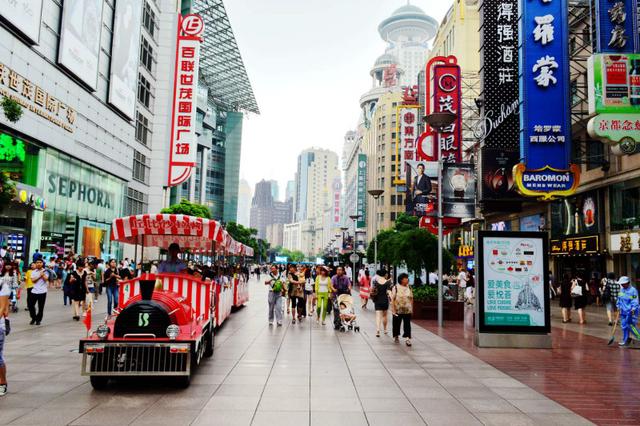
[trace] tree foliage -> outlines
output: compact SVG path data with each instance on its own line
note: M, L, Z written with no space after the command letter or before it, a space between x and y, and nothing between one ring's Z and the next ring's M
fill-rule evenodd
M22 117L23 110L20 104L16 101L10 98L5 96L0 103L4 111L5 116L10 122L14 123L18 121Z
M289 262L294 262L292 263L300 262L304 261L306 257L303 252L295 250L296 251L292 251L285 248L280 247L280 248L277 252L278 257L279 256L285 256L287 257Z
M437 238L427 230L419 227L419 221L417 217L400 214L397 219L394 228L381 231L376 238L378 245L378 262L389 265L405 265L410 272L418 273L423 269L430 271L437 269L438 243ZM453 256L449 250L443 247L443 267L445 271L450 269L453 262ZM374 259L374 242L372 241L367 250L367 259Z
M4 172L0 172L0 206L8 206L11 201L16 197L17 192L15 183L10 179L8 174Z
M179 204L175 204L161 210L161 213L168 214L181 214L208 219L212 218L211 217L211 213L209 208L205 205L193 203L186 199L182 199Z
M257 238L258 230L253 228L248 228L235 222L227 222L225 230L237 241L254 249L254 257L259 260L266 258L269 245L266 241Z

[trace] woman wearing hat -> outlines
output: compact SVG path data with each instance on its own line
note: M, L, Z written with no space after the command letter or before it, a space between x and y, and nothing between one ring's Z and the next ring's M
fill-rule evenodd
M315 292L317 300L317 322L322 321L322 325L325 325L325 320L329 304L329 296L333 289L331 283L331 279L329 276L329 269L325 266L320 266L318 269L319 273L315 281Z

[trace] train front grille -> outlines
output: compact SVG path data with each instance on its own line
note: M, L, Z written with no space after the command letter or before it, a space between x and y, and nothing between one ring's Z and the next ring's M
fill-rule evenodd
M160 376L164 375L171 376L188 375L190 370L191 352L189 343L106 343L88 343L84 346L82 371L82 375L123 376L132 376L141 375Z

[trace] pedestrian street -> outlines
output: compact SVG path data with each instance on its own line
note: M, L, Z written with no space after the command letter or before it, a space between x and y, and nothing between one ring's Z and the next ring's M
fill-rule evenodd
M14 329L5 346L10 393L0 401L0 424L41 425L205 424L226 425L413 425L466 424L513 425L543 424L573 425L589 423L565 408L455 346L414 324L412 347L394 343L390 335L376 338L373 311L357 312L362 332L335 332L328 322L323 328L311 317L294 326L287 315L284 327L268 327L266 290L253 278L250 284L251 302L226 321L216 338L214 357L204 362L187 389L176 389L167 381L143 380L112 382L106 391L94 391L86 378L80 376L81 355L77 353L77 340L86 333L83 324L72 321L70 308L62 306L56 291L51 291L43 324L39 327L28 325L27 312L21 311L13 316ZM106 300L103 296L98 302L98 310L104 311ZM94 325L100 315L94 313Z

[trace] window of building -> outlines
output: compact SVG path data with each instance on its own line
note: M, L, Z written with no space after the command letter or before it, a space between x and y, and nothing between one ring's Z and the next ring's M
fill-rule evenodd
M156 16L150 5L145 1L143 12L143 20L142 18L144 28L148 31L151 36L155 39L156 27Z
M149 179L149 173L150 169L147 157L138 151L134 151L133 168L133 179L134 179L143 183L148 183Z
M401 195L397 195L397 205L403 205L403 196Z
M138 87L138 99L142 104L148 108L150 107L151 103L152 94L151 89L151 83L141 74L139 74Z
M392 212L391 211L390 216L391 221L395 221L396 219L396 212Z
M587 157L586 166L587 170L591 170L602 166L604 158L604 145L601 141L597 140L587 140L586 145L586 153Z
M391 205L396 205L396 195L392 195L390 196L391 198Z
M153 56L153 48L147 39L143 35L141 38L140 61L143 66L150 72L154 71L153 70L154 57Z
M580 102L580 98L578 94L578 83L577 78L576 80L572 80L570 84L571 102L572 105L575 105Z
M136 140L144 145L148 145L149 140L151 135L151 132L148 118L147 118L139 112L137 112L136 119Z
M129 216L130 215L135 215L147 213L148 209L148 196L140 191L137 191L131 188L127 188L127 195L125 201L125 214Z

